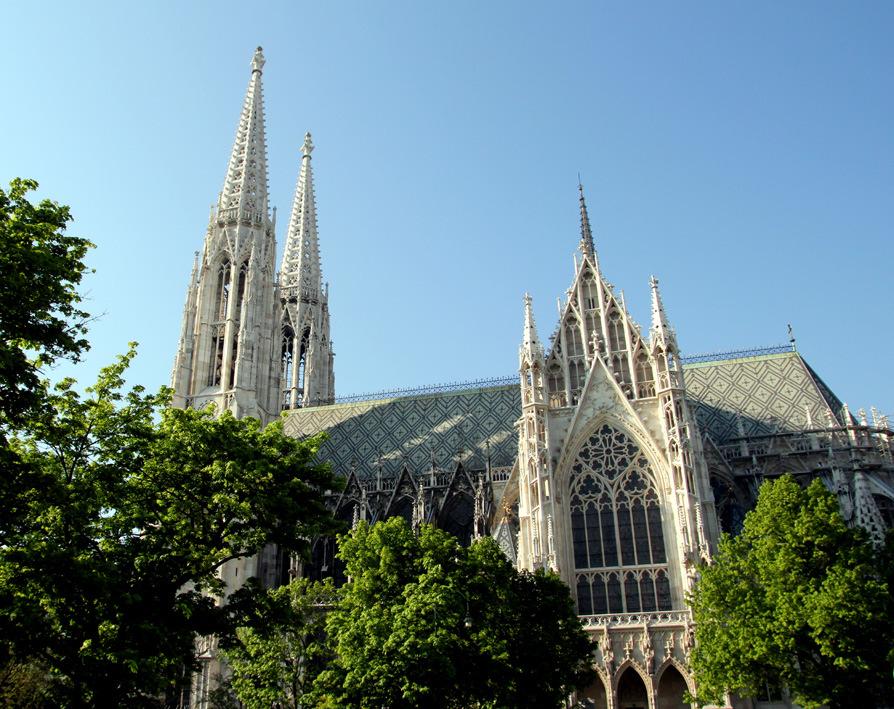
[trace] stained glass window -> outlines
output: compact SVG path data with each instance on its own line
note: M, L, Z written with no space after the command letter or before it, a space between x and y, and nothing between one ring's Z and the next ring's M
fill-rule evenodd
M570 482L570 514L579 614L651 611L671 609L671 597L659 499L651 467L637 444L625 433L606 425L590 437L580 449L573 464Z

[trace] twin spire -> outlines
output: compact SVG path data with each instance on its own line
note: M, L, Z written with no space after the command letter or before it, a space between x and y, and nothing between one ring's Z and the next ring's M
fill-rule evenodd
M321 273L311 155L314 148L309 131L305 136L302 152L301 165L289 223L284 254L280 270L280 283L284 286L300 286L302 291L317 297L321 288Z
M268 214L267 158L262 83L262 71L265 61L261 47L257 47L251 63L252 71L223 188L218 205L218 216L228 221L235 220L263 223Z
M222 192L218 204L218 218L227 221L247 221L262 225L268 214L268 192L267 157L262 82L262 75L265 62L262 47L257 47L251 62L251 74ZM321 275L314 190L311 162L311 154L314 148L310 133L306 133L302 150L301 166L292 209L280 272L282 285L295 285L318 298L321 288Z

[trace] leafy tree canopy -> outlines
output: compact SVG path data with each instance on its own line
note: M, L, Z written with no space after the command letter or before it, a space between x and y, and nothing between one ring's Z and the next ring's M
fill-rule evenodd
M761 486L756 508L746 516L743 531L735 538L724 535L713 563L702 568L700 579L690 599L696 626L696 646L691 660L701 700L720 701L725 691L755 697L765 682L787 687L796 702L808 709L821 705L874 707L890 690L894 640L891 591L891 555L874 549L863 530L849 528L840 514L837 501L817 479L804 490L788 475Z
M415 534L401 517L370 526L362 522L349 534L339 538L339 555L345 562L349 582L344 586L338 603L327 619L328 640L334 659L330 667L319 675L315 684L319 705L365 707L561 707L569 692L592 681L591 643L579 623L566 585L552 573L518 573L491 539L482 539L464 549L452 535L426 524Z
M0 188L0 333L0 425L15 419L39 402L39 368L61 357L76 359L89 345L84 337L87 314L78 308L82 298L76 290L86 270L83 259L91 243L85 239L64 234L66 227L71 218L69 208L46 199L35 205L28 201L26 194L39 186L34 180L13 179L7 192Z
M238 628L236 635L227 645L225 655L231 674L228 688L246 709L266 709L272 706L295 709L312 705L311 683L332 659L324 639L325 615L337 595L331 578L319 583L300 578L286 585L266 592L266 601L255 615L256 621L251 625Z
M217 572L227 561L252 555L273 542L287 552L305 553L311 536L334 531L324 496L337 485L329 469L313 462L320 440L297 441L283 435L279 422L262 429L258 421L205 411L168 409L169 390L147 395L141 387L122 392L124 371L134 355L134 349L104 371L82 397L67 379L46 393L46 406L23 420L8 442L18 462L5 468L4 512L0 521L0 649L22 666L37 664L49 680L53 700L63 705L132 706L151 703L193 658L194 634L215 634L225 639L253 608L251 585L231 603L219 607L212 596L224 590Z

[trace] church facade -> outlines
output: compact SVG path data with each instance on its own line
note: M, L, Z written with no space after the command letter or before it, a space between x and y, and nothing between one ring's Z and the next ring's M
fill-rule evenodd
M894 522L894 433L878 412L853 416L791 345L684 358L662 302L658 281L651 277L652 319L648 332L636 324L603 273L594 242L582 186L577 189L580 220L579 253L553 334L545 343L538 333L528 295L523 302L517 378L336 399L328 297L322 278L313 181L311 136L306 134L281 265L275 269L276 224L268 206L262 86L263 55L259 47L253 58L250 79L220 199L212 214L190 278L172 380L176 407L208 405L268 422L285 415L285 432L298 438L327 430L329 437L320 452L347 481L332 510L347 522L403 516L412 524L435 523L466 542L490 534L521 569L551 568L568 584L584 626L599 640L594 662L601 679L580 698L594 707L680 707L684 691L694 689L687 666L694 633L685 600L699 562L709 558L721 531L736 532L762 481L789 472L806 481L819 476L838 497L845 517L879 539ZM268 586L286 582L291 575L340 576L332 539L317 539L311 560L299 563L269 548L256 558L232 563L222 571L228 585L257 574ZM196 676L194 698L202 706L215 660L213 642L201 648L207 671Z

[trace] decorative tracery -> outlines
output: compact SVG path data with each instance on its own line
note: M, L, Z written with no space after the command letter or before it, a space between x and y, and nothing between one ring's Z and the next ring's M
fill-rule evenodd
M604 425L582 445L572 465L569 499L579 614L593 614L666 610L671 609L671 595L659 500L651 467L637 444L626 434L608 425Z

